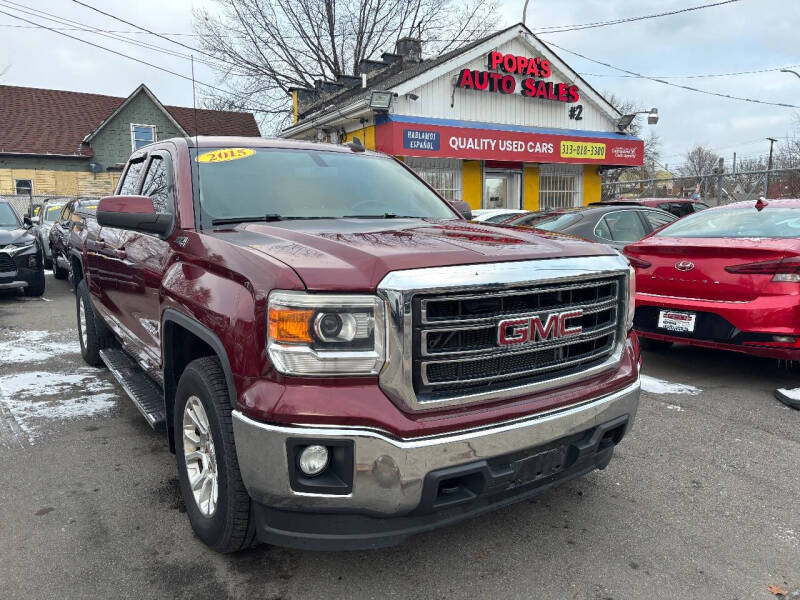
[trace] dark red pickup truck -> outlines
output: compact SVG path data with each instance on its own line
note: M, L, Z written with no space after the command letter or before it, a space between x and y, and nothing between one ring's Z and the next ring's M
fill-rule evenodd
M82 353L89 364L106 364L153 427L166 433L177 458L180 486L194 532L218 551L235 551L259 541L294 547L324 549L377 547L517 501L608 464L613 451L633 422L639 398L639 350L632 332L633 280L626 260L606 246L550 235L470 223L400 161L362 148L249 138L170 139L142 148L130 158L115 195L102 199L72 266L77 292L77 311Z

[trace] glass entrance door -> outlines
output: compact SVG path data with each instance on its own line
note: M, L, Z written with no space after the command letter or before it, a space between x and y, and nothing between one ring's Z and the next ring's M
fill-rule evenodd
M485 180L483 202L483 209L519 209L521 206L521 173L510 171L505 171L501 172L487 172L485 175Z

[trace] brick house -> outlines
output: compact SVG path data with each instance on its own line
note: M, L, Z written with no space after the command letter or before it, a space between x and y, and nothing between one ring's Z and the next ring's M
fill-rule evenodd
M72 196L76 195L99 196L112 193L124 165L132 150L157 140L179 136L195 135L195 118L199 135L260 136L259 130L252 113L199 109L195 112L191 107L164 106L145 85L141 84L126 98L76 92L0 85L0 195L18 194Z

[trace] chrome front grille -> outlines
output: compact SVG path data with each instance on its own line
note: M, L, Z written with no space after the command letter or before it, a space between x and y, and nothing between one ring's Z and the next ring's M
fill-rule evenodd
M533 378L552 377L562 371L604 359L613 351L617 337L621 282L618 277L509 290L493 290L477 294L433 296L419 296L414 299L414 335L419 341L415 348L414 363L414 381L417 394L433 399L452 392L479 391ZM572 337L540 341L535 343L503 346L498 342L498 330L501 321L544 315L578 309L584 314L565 320L568 328L581 327L581 333Z
M562 386L591 377L619 365L625 343L629 267L624 258L618 255L440 267L392 272L382 281L377 290L387 303L387 364L379 377L382 390L403 408L414 411L509 398ZM538 332L534 339L510 344L508 334L516 334L519 320ZM559 334L550 334L545 326L558 317Z

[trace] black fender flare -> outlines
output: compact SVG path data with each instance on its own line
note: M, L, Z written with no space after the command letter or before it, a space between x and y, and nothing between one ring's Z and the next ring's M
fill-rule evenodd
M167 437L170 451L175 452L175 428L173 423L175 400L175 392L178 387L178 380L173 375L173 356L164 342L168 340L170 330L173 324L188 331L205 342L215 354L224 373L230 399L231 406L236 406L236 386L233 381L233 373L227 351L216 334L194 318L172 308L167 308L161 315L161 350L162 372L164 376L164 411L167 417Z
M231 368L226 349L216 334L198 321L172 308L168 308L163 311L161 322L161 332L162 358L166 371L168 354L165 350L165 334L169 323L174 323L195 335L209 345L218 357L226 380L231 406L236 406L237 400L237 394Z

